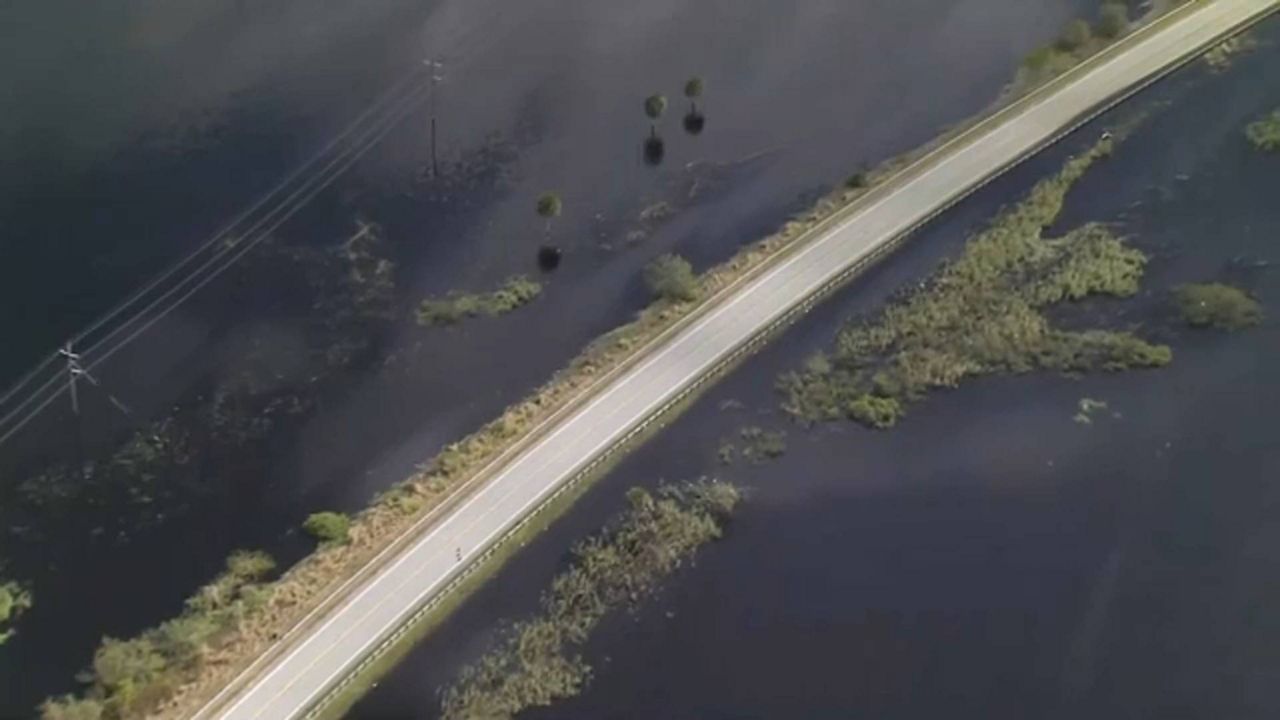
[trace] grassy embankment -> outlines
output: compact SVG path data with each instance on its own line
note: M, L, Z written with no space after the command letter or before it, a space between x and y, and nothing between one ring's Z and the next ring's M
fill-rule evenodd
M1108 0L1102 5L1098 18L1092 23L1083 19L1071 20L1054 42L1036 49L1025 58L1013 85L1015 92L1022 92L1040 85L1068 71L1090 56L1102 50L1125 34L1131 24L1127 3L1123 0Z
M210 645L218 637L233 631L238 625L265 605L269 597L270 587L259 582L273 571L275 563L268 555L255 552L236 552L228 558L225 572L188 599L180 616L129 640L105 639L95 655L91 666L86 672L90 687L80 696L47 701L41 708L43 720L97 720L101 718L133 717L154 706L172 692L172 685L188 673L199 671L206 661Z
M876 428L892 427L911 404L933 389L954 387L967 378L994 373L1021 373L1039 369L1076 372L1162 366L1171 360L1171 349L1146 342L1129 331L1069 330L1054 327L1044 313L1049 306L1097 295L1124 297L1136 294L1147 258L1097 223L1086 225L1058 238L1044 238L1043 231L1058 217L1068 191L1094 163L1111 153L1113 140L1102 140L1081 156L1071 159L1057 175L1039 183L1024 201L1002 213L989 228L970 241L959 258L937 271L919 291L886 307L876 317L851 323L839 332L833 352L812 357L801 371L784 374L778 383L786 396L784 408L806 421L815 422L847 417Z
M169 667L148 682L160 689L142 693L155 702L115 716L121 718L185 718L315 608L322 604L343 582L359 573L381 550L400 539L480 471L524 439L534 429L578 399L602 375L625 364L643 346L672 329L693 311L697 303L661 300L642 311L634 321L596 340L542 388L463 440L448 445L419 472L376 499L371 506L352 519L348 543L324 545L273 582L263 586L264 601L258 610L241 616L235 626L209 636L204 643L199 666ZM856 187L843 187L816 203L811 210L785 223L779 232L743 249L731 259L698 277L699 297L709 298L791 248L814 227L846 210L883 181L964 130L961 126L917 151L890 160L863 175ZM1023 94L1049 78L1022 78L1016 94Z
M627 493L628 508L603 531L575 547L571 566L556 577L542 599L540 614L515 624L495 648L461 672L456 682L444 692L441 716L447 720L510 718L523 710L579 694L591 676L591 667L579 653L592 632L610 612L636 604L656 589L660 582L689 560L700 546L721 536L724 524L739 501L739 492L731 485L713 482L661 487L655 495L636 487Z

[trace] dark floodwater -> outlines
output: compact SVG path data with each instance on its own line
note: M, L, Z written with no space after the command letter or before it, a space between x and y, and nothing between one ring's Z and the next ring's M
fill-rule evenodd
M867 7L836 1L598 2L455 2L268 0L239 2L142 0L83 8L65 1L12 3L0 10L0 55L5 61L0 142L7 160L0 172L0 323L7 335L0 376L9 378L156 270L205 239L415 67L427 48L448 63L439 93L442 155L447 166L477 158L493 132L510 142L504 182L427 195L414 181L427 159L425 108L420 105L373 152L278 233L290 242L331 244L349 235L356 215L381 223L397 252L401 310L428 293L489 287L514 272L534 272L541 227L531 221L532 198L550 188L563 194L566 210L555 231L567 255L539 302L510 318L443 332L400 326L377 364L336 384L304 427L273 444L269 466L203 490L195 507L156 508L160 523L120 544L92 534L118 510L109 506L70 519L74 535L52 543L5 540L6 573L32 583L38 603L0 655L0 717L23 717L41 697L69 690L101 634L128 635L178 611L183 597L216 573L223 557L235 547L264 546L290 561L309 545L291 532L307 513L323 508L358 508L445 443L470 431L543 380L597 334L624 321L645 302L638 269L657 253L678 250L703 268L764 234L857 167L917 145L991 101L1024 53L1053 35L1065 20L1096 5L1092 0L902 2ZM134 409L134 418L121 418L100 394L85 397L85 435L115 437L163 410L199 381L219 374L255 324L257 307L223 301L236 287L216 282L97 372L104 386ZM638 210L683 186L690 162L723 163L713 187L639 243L622 241ZM666 165L655 171L639 161L639 144L647 129L638 100L656 90L672 97ZM679 131L680 87L693 72L706 77L708 129L695 141ZM75 427L64 407L34 425L24 440L66 450ZM29 464L18 446L6 446L0 465L14 483ZM266 327L286 353L297 329L280 322Z
M1280 601L1280 443L1280 322L1234 336L1181 330L1165 312L1167 288L1181 282L1223 278L1252 288L1273 316L1280 313L1280 269L1244 270L1254 260L1277 260L1280 217L1273 195L1280 159L1254 152L1241 135L1245 123L1280 104L1273 68L1280 59L1280 23L1273 21L1259 34L1268 44L1220 77L1195 66L1146 93L1139 104L1156 110L1144 129L1083 181L1070 198L1058 229L1096 220L1116 223L1153 257L1143 293L1123 308L1105 302L1092 311L1172 343L1176 361L1161 371L1072 379L1048 376L986 379L931 397L892 432L878 433L840 424L805 433L778 415L773 379L828 342L844 317L879 306L893 289L920 278L996 210L1091 141L1116 112L1003 178L929 228L902 251L818 310L708 393L687 414L630 457L478 594L351 713L357 720L397 720L436 716L439 688L489 645L499 621L527 615L573 543L618 509L626 486L714 474L746 484L750 496L723 542L712 546L637 615L609 621L586 652L597 673L586 694L528 718L1116 718L1274 718L1280 710L1280 625L1273 610ZM786 428L791 449L781 461L765 467L716 467L716 446L744 425ZM1072 418L1081 397L1103 399L1117 415L1080 426ZM745 410L722 410L728 399L745 402Z

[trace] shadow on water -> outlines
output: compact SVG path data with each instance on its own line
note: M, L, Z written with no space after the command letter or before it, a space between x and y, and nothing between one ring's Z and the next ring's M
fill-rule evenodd
M711 546L651 604L608 621L585 653L596 672L586 694L526 715L531 718L713 718L982 716L995 718L1274 717L1280 706L1273 679L1280 629L1270 610L1280 598L1275 482L1280 325L1275 320L1236 336L1177 328L1164 310L1168 288L1183 282L1237 276L1243 259L1274 260L1280 217L1269 195L1277 160L1250 149L1240 132L1246 122L1280 104L1280 91L1266 83L1280 47L1280 26L1274 21L1259 31L1265 46L1219 77L1194 66L1144 95L1148 107L1171 103L1073 191L1059 225L1112 221L1153 257L1142 292L1121 318L1173 343L1174 363L1157 372L1079 377L986 378L929 398L888 434L836 423L805 433L779 414L771 380L829 342L842 319L881 305L898 288L917 281L981 222L1094 138L1114 113L994 183L789 331L704 396L688 413L627 459L459 611L350 714L360 720L434 717L440 687L489 646L498 623L530 614L541 590L565 561L564 550L611 514L627 486L712 474L745 483L749 496L722 543ZM715 462L718 443L748 424L789 430L788 454L766 467L722 467ZM1248 262L1250 287L1273 317L1280 306L1280 277ZM1111 413L1085 425L1072 419L1080 397L1105 399Z

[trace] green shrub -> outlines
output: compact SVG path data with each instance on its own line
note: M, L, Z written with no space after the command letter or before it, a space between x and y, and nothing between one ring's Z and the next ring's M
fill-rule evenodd
M11 625L20 615L32 606L32 596L14 581L0 583L0 645L2 645L12 636L13 632Z
M862 394L848 404L848 413L851 419L866 425L879 429L887 429L895 425L903 415L903 409L901 404L898 400L869 394Z
M1097 34L1104 39L1111 40L1117 39L1127 31L1129 24L1129 12L1127 6L1124 2L1117 2L1109 1L1102 5L1097 26Z
M1280 151L1280 109L1264 118L1248 125L1246 129L1246 135L1256 148L1264 151L1275 152Z
M862 189L867 187L869 183L866 173L861 171L852 174L845 180L845 187L849 189Z
M667 254L657 258L645 268L644 277L647 285L657 298L671 302L692 302L700 296L700 285L697 277L688 261L677 255Z
M276 568L276 562L267 552L239 550L232 553L225 562L227 572L237 580L246 581L260 580L271 573Z
M1220 283L1185 284L1175 289L1174 297L1184 321L1192 327L1208 327L1234 331L1259 324L1263 318L1263 312L1258 302L1239 288Z
M304 522L303 529L323 544L346 544L349 540L350 517L342 513L325 511L312 514Z

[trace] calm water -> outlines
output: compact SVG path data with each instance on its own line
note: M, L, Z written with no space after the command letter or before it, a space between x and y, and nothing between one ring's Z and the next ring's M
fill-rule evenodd
M150 274L193 247L307 157L430 52L447 62L438 97L442 160L501 170L504 178L441 191L416 182L428 157L426 108L420 105L354 169L278 232L294 243L332 243L349 235L356 215L381 223L396 253L402 315L424 294L489 287L514 272L531 272L541 229L531 218L532 197L550 188L562 193L567 211L554 230L567 258L538 303L510 318L444 333L402 324L374 367L340 378L302 428L275 441L268 467L227 477L151 514L155 526L120 543L101 541L93 530L118 516L113 506L59 520L67 530L54 542L6 539L7 573L32 583L38 604L0 655L0 716L23 717L40 697L68 690L101 634L128 635L178 611L182 598L213 575L230 549L260 545L291 561L309 546L290 530L316 508L357 508L443 445L476 427L550 375L590 339L632 315L645 301L638 270L656 254L676 249L703 267L757 238L857 167L917 145L991 101L1026 51L1050 38L1066 19L1096 5L1090 0L902 2L868 7L830 0L604 2L455 2L264 0L239 2L135 0L87 9L60 2L10 4L0 11L7 114L0 122L6 164L0 172L0 322L8 337L0 377L11 377ZM101 394L88 394L79 431L93 442L117 438L223 371L254 329L287 352L299 328L261 316L230 279L212 285L97 372L105 387L135 412L123 419ZM7 478L22 478L35 449L65 455L78 429L61 407L0 456ZM639 144L647 130L639 100L657 90L672 97L666 165L656 170L640 164ZM707 78L707 131L695 141L679 131L680 86L694 72ZM636 244L623 240L639 209L661 199L678 200L683 211ZM500 162L483 153L495 132L509 152ZM705 179L690 200L692 177Z
M1253 152L1241 135L1245 123L1280 104L1272 70L1280 57L1280 24L1272 21L1261 35L1269 44L1219 77L1197 65L1145 94L1142 104L1158 109L1143 131L1077 186L1057 230L1091 220L1114 222L1153 256L1143 294L1122 308L1106 302L1092 310L1173 344L1176 361L1161 371L1074 379L1046 376L985 379L927 400L891 433L876 433L840 424L805 433L777 414L773 378L828 342L844 317L878 307L893 289L921 277L987 217L1092 140L1114 114L1013 172L929 228L907 248L814 313L704 396L686 415L629 458L480 592L350 714L359 720L396 720L436 716L439 688L489 645L500 620L524 616L565 559L565 549L616 511L628 486L714 473L745 484L751 494L724 541L711 547L642 612L608 622L586 652L597 674L586 694L529 718L913 718L947 716L1005 718L1271 718L1280 712L1280 626L1273 611L1280 598L1280 488L1275 484L1280 420L1280 326L1274 321L1237 336L1182 331L1165 312L1166 288L1191 280L1226 279L1252 288L1274 317L1280 302L1278 270L1241 270L1251 260L1275 260L1280 217L1273 193L1280 160ZM769 467L720 469L714 461L718 443L746 424L788 429L789 454ZM1117 414L1082 426L1071 419L1081 397L1103 398ZM745 410L721 410L728 399L745 402Z

